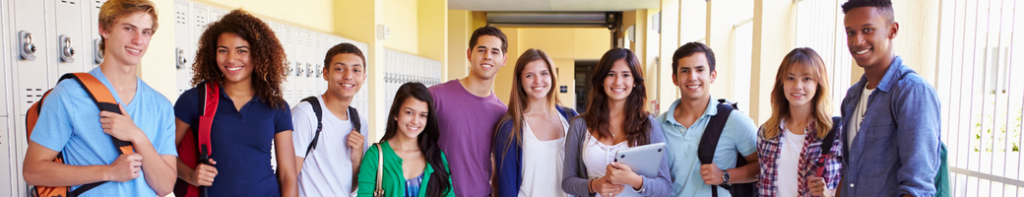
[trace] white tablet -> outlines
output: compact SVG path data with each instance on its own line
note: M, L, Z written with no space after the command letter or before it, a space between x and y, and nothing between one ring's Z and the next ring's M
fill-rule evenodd
M629 166L636 174L648 177L657 177L661 162L665 154L665 143L655 143L653 144L644 145L623 150L619 150L616 154L614 161Z

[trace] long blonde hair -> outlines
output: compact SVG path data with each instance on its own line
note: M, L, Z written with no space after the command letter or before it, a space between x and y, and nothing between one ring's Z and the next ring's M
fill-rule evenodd
M525 109L527 108L529 99L521 80L526 66L528 63L539 60L544 61L550 74L551 82L551 87L548 93L546 94L547 106L553 113L558 102L554 87L557 83L557 75L555 72L553 60L542 50L532 48L525 51L517 60L515 65L513 83L510 95L510 99L507 112L503 117L500 122L504 122L510 119L513 126L510 134L508 140L522 146L522 132ZM503 128L500 124L498 129ZM504 147L507 151L508 146ZM510 145L513 143L506 143Z
M812 68L813 72L811 77L818 83L816 92L811 102L815 105L812 109L812 117L814 120L814 126L817 131L816 137L820 138L824 138L833 125L831 117L832 106L832 102L829 91L829 79L827 73L827 69L821 57L812 48L796 48L786 55L779 68L771 96L772 115L763 126L763 136L767 139L772 139L779 136L781 131L780 126L784 118L789 118L791 114L788 101L785 96L783 84L783 80L787 77L789 72L796 66L803 66Z

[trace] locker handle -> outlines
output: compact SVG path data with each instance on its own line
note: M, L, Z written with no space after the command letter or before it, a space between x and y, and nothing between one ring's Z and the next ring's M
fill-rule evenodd
M37 51L36 47L33 42L32 33L23 30L19 32L19 43L21 47L19 49L19 55L23 60L34 61L36 56L33 54Z
M71 38L65 35L60 35L58 38L58 44L59 42L61 53L60 51L59 57L62 62L72 63L74 62L74 58L73 57L75 53L75 51L73 48L72 42Z
M185 53L183 49L179 48L176 48L176 69L180 70L181 69L185 66L187 62L187 58L185 57Z
M101 39L98 38L93 40L94 48L94 64L98 64L97 65L102 63L104 58L103 57L103 52L100 48L101 44Z

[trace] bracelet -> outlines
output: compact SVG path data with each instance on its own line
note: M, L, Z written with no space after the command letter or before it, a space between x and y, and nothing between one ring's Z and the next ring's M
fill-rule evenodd
M640 189L634 189L631 187L629 188L634 190L633 191L637 193L641 193L645 191L646 186L646 182L642 182L641 185Z
M592 179L593 180L589 180L588 183L588 187L589 193L595 193L597 192L593 190L592 184L594 180Z

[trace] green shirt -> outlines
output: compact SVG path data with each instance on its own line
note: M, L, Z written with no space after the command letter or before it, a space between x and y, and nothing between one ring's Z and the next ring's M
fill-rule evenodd
M383 166L382 189L384 190L385 196L400 197L404 196L406 190L405 185L405 179L402 167L402 159L397 155L388 142L380 143L384 153ZM378 165L378 153L377 146L371 146L366 152L361 163L358 178L358 196L373 196L373 192L376 186L376 180ZM418 197L428 197L427 190L428 183L433 170L432 166L428 163L425 167L423 174L423 180L421 184ZM450 173L446 156L442 153L442 157L444 161L445 169ZM445 196L455 196L451 187ZM451 183L450 176L448 182Z

